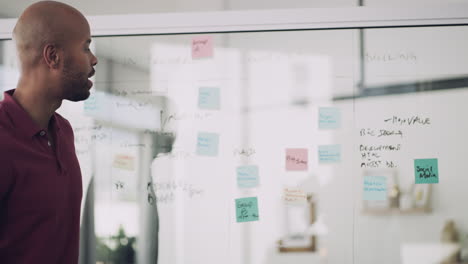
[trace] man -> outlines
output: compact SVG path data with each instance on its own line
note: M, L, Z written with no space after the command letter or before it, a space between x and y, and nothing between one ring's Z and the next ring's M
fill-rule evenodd
M72 7L58 2L44 1L33 4L25 10L18 20L13 33L13 37L18 53L21 74L16 89L5 92L4 100L0 104L0 264L76 264L78 260L80 210L82 194L82 182L80 168L75 153L73 131L68 121L55 112L60 106L63 100L80 101L89 98L92 82L88 79L95 73L93 68L97 63L97 59L88 48L91 41L89 24L81 13Z

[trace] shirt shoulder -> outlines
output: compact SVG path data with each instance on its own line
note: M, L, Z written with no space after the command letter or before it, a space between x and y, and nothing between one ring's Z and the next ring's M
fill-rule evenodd
M57 121L61 128L65 128L63 127L70 128L71 130L71 125L69 121L61 115L58 113L56 111L54 115L57 120Z
M57 113L54 114L56 121L60 129L64 131L68 134L73 135L73 129L69 121L61 115Z

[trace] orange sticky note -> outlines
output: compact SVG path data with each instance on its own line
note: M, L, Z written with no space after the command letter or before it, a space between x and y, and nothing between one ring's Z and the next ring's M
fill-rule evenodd
M286 170L291 171L306 171L308 168L308 150L303 148L288 148L290 149L286 149Z
M192 59L208 58L213 57L214 49L213 44L213 40L212 36L197 36L192 39Z

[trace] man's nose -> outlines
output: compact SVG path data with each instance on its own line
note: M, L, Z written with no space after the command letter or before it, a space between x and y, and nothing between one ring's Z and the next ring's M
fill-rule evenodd
M93 54L92 66L93 66L97 65L98 61L97 57Z

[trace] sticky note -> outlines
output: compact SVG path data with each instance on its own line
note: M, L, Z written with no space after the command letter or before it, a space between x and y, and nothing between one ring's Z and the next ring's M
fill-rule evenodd
M208 58L213 57L213 40L212 36L197 36L192 39L192 59Z
M436 159L415 159L414 161L415 179L416 184L428 184L439 183L438 164L438 160Z
M200 132L202 133L198 133L197 144L197 149L196 151L197 155L204 156L217 156L218 154L219 135L215 133L208 133Z
M259 183L259 177L258 166L248 165L250 166L241 166L237 167L237 183L239 188L251 188L258 187Z
M216 110L220 109L220 89L216 87L200 87L199 89L198 104L199 108L202 109Z
M294 187L287 187L285 188L284 189L284 200L287 204L294 205L303 205L307 203L307 196L304 190L300 188Z
M133 171L135 167L135 158L131 156L118 154L114 157L113 166L115 168L121 169L124 170Z
M364 176L363 185L363 198L364 200L373 201L383 201L387 200L387 177L383 176Z
M291 171L306 171L308 168L308 150L303 148L288 148L290 149L286 149L286 170Z
M240 198L235 200L237 222L242 222L257 221L259 220L258 203L257 197L248 197L246 198Z
M333 107L320 107L318 113L319 129L336 129L340 128L341 124L341 113L339 108Z
M341 161L341 145L320 145L322 146L318 146L318 153L319 163L336 163Z
M86 114L90 114L89 113L97 110L98 108L98 103L97 94L95 93L91 93L89 97L85 100L83 106L84 104L84 111Z

